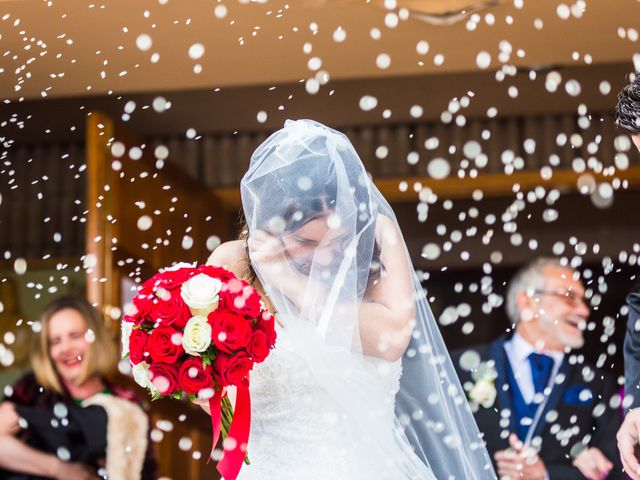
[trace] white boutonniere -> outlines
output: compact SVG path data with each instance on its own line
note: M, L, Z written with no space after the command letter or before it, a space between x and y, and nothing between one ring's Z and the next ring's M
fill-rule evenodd
M471 375L474 382L466 382L465 387L470 405L473 411L477 411L479 407L489 408L494 405L497 395L497 390L495 385L495 381L497 377L497 373L494 366L494 360L485 362L481 362L475 369L471 370Z

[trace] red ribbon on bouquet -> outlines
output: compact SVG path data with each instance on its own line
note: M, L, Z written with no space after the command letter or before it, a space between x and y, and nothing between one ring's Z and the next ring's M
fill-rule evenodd
M221 409L222 389L218 390L215 390L215 394L209 401L210 412L212 428L212 449L208 461L212 459L215 448L218 442L220 436L221 426Z
M231 438L235 440L234 448L226 450L223 447L223 452L217 466L217 470L222 476L224 480L235 480L238 475L244 461L246 454L246 449L249 437L251 417L251 406L248 382L237 387L237 391L236 402L232 421L227 438ZM221 408L222 390L217 390L214 396L210 400L209 404L211 413L213 441L211 457L220 437L221 415Z

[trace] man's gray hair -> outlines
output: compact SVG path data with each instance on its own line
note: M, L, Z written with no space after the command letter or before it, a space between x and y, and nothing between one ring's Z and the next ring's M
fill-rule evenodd
M506 297L506 308L507 314L512 323L518 323L520 319L520 311L517 305L517 297L521 291L525 291L544 290L546 287L546 280L544 276L544 270L549 267L555 267L571 269L571 267L563 263L560 259L553 257L540 257L526 264L517 271L510 281L508 285Z

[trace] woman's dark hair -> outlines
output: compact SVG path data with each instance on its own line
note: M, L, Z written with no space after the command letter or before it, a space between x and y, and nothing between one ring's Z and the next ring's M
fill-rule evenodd
M615 124L624 132L633 135L640 133L640 73L636 73L634 80L623 89L618 95L618 100L615 112Z

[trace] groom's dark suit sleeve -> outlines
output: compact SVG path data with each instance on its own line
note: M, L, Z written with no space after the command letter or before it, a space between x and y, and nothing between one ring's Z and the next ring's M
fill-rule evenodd
M627 298L627 304L629 308L626 334L624 344L625 389L625 395L633 395L633 401L630 408L640 407L640 292L637 288L636 291L629 294Z
M610 399L620 391L613 376L601 374L602 378L594 384L597 400L593 405L594 409L597 403L608 405L602 414L598 415L593 414L593 409L590 416L594 419L594 423L589 429L593 435L588 447L598 448L613 465L613 469L609 473L606 480L627 480L626 476L623 472L619 454L616 444L616 435L621 423L622 417L620 408L612 408L608 407ZM586 478L568 460L562 463L554 463L545 464L549 480L582 480Z

